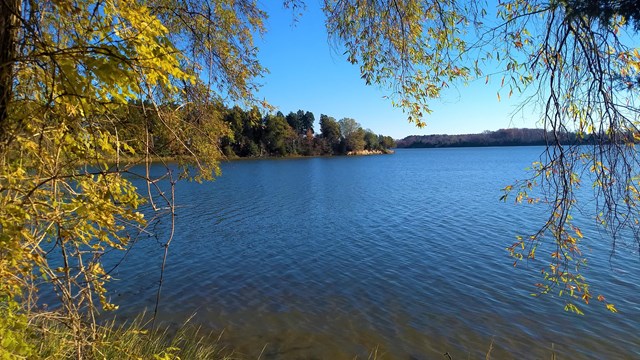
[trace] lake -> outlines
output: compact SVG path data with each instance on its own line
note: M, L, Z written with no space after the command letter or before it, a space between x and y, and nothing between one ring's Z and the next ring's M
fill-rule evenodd
M638 256L621 251L610 261L610 243L593 226L587 215L581 225L587 239L583 245L592 254L587 274L595 296L602 292L621 312L612 315L594 300L583 317L563 311L564 300L550 295L540 298L530 297L546 259L538 253L540 260L514 268L505 247L513 243L517 234L529 234L542 224L545 207L500 202L501 188L526 175L524 170L543 153L540 147L500 148L398 149L394 155L237 161L222 164L223 175L214 182L202 184L183 182L177 185L178 205L176 236L170 249L159 317L166 324L177 324L194 314L193 322L221 335L221 342L247 358L300 358L341 359L366 358L375 351L381 359L443 359L446 351L455 359L482 358L492 345L492 358L550 358L553 351L561 358L633 358L640 350L640 263ZM154 226L159 242L153 236L139 241L114 275L118 280L109 285L114 301L122 305L116 316L125 319L153 306L162 256L160 242L168 233L167 221Z

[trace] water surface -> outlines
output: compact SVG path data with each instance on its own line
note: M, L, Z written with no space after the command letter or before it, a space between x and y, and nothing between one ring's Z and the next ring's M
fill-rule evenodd
M179 208L176 235L170 250L161 305L162 321L176 324L195 313L193 321L217 333L224 329L222 341L250 358L257 358L266 344L262 358L366 358L373 350L386 359L438 359L447 351L455 358L482 358L493 341L493 358L551 358L552 346L561 358L633 358L640 348L639 263L637 256L621 254L609 262L609 244L586 221L582 231L594 241L584 245L594 254L587 275L593 277L593 292L603 291L621 312L611 315L595 304L582 317L563 312L563 299L531 297L542 261L514 269L505 249L518 235L534 231L544 217L543 208L499 202L500 188L525 175L524 171L543 151L540 147L468 148L398 150L395 155L225 162L222 177L210 184L180 183L177 189ZM162 253L158 240L150 238L138 243L114 276L120 280L110 285L116 302L123 305L117 316L126 317L153 307ZM167 235L167 222L154 227L160 238Z

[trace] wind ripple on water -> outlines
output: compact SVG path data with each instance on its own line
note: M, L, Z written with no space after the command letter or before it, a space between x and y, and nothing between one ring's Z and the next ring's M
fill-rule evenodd
M533 232L543 218L541 209L498 202L501 188L520 176L540 150L533 148L508 149L436 149L399 152L390 156L326 158L229 162L223 166L224 175L213 183L198 186L181 184L177 191L183 207L179 209L175 240L171 247L163 294L163 318L173 323L198 311L197 321L215 330L226 328L224 340L246 354L258 356L263 343L270 343L266 355L276 358L351 358L355 355L365 356L375 347L401 358L438 358L446 351L463 358L469 354L483 356L493 338L496 357L549 357L551 343L573 358L626 356L639 347L637 336L640 310L638 306L637 264L626 268L629 274L610 274L597 279L611 289L616 302L625 308L625 317L613 317L595 310L602 321L596 324L562 312L562 303L553 298L535 299L531 297L538 264L514 269L504 249L517 235ZM158 268L159 255L151 240L124 265L119 285L122 301L136 303L137 309L153 304L153 285L152 275ZM594 267L606 264L607 260L596 259Z

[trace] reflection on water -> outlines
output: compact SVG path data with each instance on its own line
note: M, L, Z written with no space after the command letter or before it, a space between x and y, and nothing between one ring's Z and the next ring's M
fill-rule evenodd
M262 358L366 358L374 349L384 358L415 359L441 358L448 351L455 359L483 357L493 340L493 358L550 358L552 345L565 358L630 358L640 349L640 314L637 257L623 255L609 263L607 241L586 244L594 253L589 272L594 280L593 292L604 291L621 312L615 316L594 305L583 318L564 312L562 299L530 297L541 262L514 269L504 248L519 234L528 233L541 223L542 209L498 201L501 187L524 175L523 169L536 159L542 148L405 149L388 156L321 158L230 162L223 165L223 176L211 184L179 183L177 191L180 207L175 238L169 255L161 309L166 324L179 323L196 312L194 321L215 333L225 329L221 340L249 358L257 358L266 344ZM123 304L117 315L125 318L153 306L162 253L156 241L152 238L138 243L114 276L120 280L110 285L117 303ZM594 228L583 231L600 240ZM167 224L157 226L160 237Z

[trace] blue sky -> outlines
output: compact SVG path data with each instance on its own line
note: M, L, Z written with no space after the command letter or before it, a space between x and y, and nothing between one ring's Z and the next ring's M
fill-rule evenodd
M349 64L340 50L329 44L319 0L310 0L298 22L294 24L291 10L283 8L281 1L263 1L263 5L269 14L267 22L267 34L256 42L260 50L260 60L271 72L258 81L263 85L258 94L285 114L300 109L313 112L317 121L322 113L336 118L351 117L358 121L364 128L368 128L377 133L399 138L416 134L453 134L474 133L512 127L536 127L536 120L529 115L528 119L519 113L512 116L518 103L517 99L505 99L507 94L502 94L502 102L497 101L498 83L485 85L485 78L472 82L469 87L450 88L443 93L443 98L432 102L433 113L426 118L427 128L420 129L409 123L401 110L393 107L390 101L383 98L386 92L374 86L366 86L360 76L358 66Z

